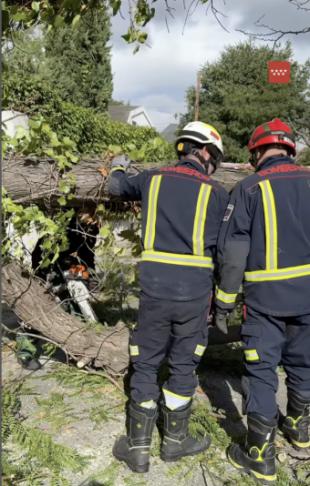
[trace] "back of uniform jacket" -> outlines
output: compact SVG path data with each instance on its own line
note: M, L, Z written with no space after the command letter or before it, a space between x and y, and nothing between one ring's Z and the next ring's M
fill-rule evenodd
M246 178L233 191L228 212L222 227L219 248L219 253L221 280L220 287L224 302L226 294L231 296L237 293L243 278L246 304L266 314L288 316L310 313L310 171L303 167L296 165L292 159L286 157L278 158L272 157L262 163L255 174ZM220 295L218 305L225 307ZM230 261L234 253L234 263Z
M145 171L134 176L129 176L119 171L113 173L114 182L110 185L110 193L128 199L142 200L142 256L139 268L141 290L150 296L170 300L191 300L209 294L212 288L212 279L216 246L220 225L228 200L228 196L225 190L208 176L201 165L191 160L185 160L173 167L164 167L157 170Z

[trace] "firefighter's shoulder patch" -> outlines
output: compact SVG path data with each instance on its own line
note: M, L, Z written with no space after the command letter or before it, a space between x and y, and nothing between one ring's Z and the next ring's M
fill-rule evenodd
M228 204L228 205L225 212L223 219L224 223L225 222L229 221L230 218L234 209L234 205L232 204Z

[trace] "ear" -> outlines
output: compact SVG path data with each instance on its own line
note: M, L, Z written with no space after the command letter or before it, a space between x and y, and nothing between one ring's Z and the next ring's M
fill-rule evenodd
M208 150L206 146L205 146L201 149L202 153L202 154L206 161L208 161L211 157L211 155Z

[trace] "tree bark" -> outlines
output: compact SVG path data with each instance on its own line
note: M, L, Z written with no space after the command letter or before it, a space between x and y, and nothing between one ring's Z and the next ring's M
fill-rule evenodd
M32 157L18 157L3 161L3 185L11 198L16 202L25 204L34 203L45 206L49 205L53 206L57 204L57 198L62 195L58 188L59 183L62 177L57 168L54 160L46 158L38 158L34 156ZM74 175L76 184L73 190L72 200L68 201L68 205L79 206L84 202L92 202L96 204L109 198L104 189L106 178L97 170L104 167L108 164L104 160L98 159L86 159L81 161L64 175Z
M43 206L56 206L58 197L62 195L58 188L61 175L56 167L56 163L52 159L32 157L18 157L3 161L3 184L10 197L16 202L25 204L34 203ZM74 176L76 183L72 193L73 198L66 204L73 206L80 206L85 203L90 203L97 204L101 202L110 200L109 196L106 191L106 177L100 173L99 169L105 168L107 176L109 164L107 160L99 159L82 159L79 163L66 173ZM230 191L238 181L242 179L250 173L249 166L244 164L224 164L215 172L214 179L219 181L226 189ZM138 170L145 168L142 164L135 164Z
M46 291L41 283L34 277L24 274L20 266L15 263L10 263L2 269L2 280L3 298L6 303L26 325L34 329L44 336L59 344L61 348L77 361L81 361L85 363L90 363L97 368L104 367L111 372L120 373L128 367L128 340L129 334L128 329L125 325L121 324L98 331L77 318L65 312Z
M127 368L129 359L128 352L128 341L129 333L126 325L118 325L112 328L104 328L99 332L91 328L80 320L66 313L46 291L41 283L36 279L23 274L21 267L16 263L11 263L3 268L3 292L4 300L24 323L34 329L47 338L55 342L77 361L89 362L96 367L105 367L115 373L121 372ZM4 161L3 174L4 186L10 196L17 202L25 204L34 203L47 207L57 204L57 198L61 195L58 190L58 186L60 175L53 160L24 157ZM74 191L74 197L69 203L73 205L80 205L91 202L96 205L101 201L109 201L109 197L105 190L106 175L102 175L98 170L109 165L101 159L83 160L70 171L76 178L76 185ZM223 184L230 191L235 184L249 173L249 168L240 164L224 164L216 173L214 178ZM211 326L209 336L209 344L221 344L239 340L239 329L231 329L226 337ZM143 170L143 165L137 165L138 170Z

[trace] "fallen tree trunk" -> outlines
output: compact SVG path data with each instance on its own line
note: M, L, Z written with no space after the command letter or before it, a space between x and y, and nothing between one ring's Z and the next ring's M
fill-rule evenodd
M2 295L5 302L25 324L59 345L64 351L78 362L91 364L97 368L103 367L114 373L124 372L128 365L128 338L129 334L128 329L125 325L119 324L110 328L103 327L102 331L98 331L77 318L65 312L46 291L41 283L35 278L23 273L21 267L15 263L11 263L2 268Z
M52 206L57 205L57 198L62 195L58 188L61 175L57 169L56 164L52 159L32 157L28 157L18 157L3 161L3 184L10 197L16 202L25 204L34 203L45 206L49 205ZM73 175L76 182L72 195L74 197L66 203L73 206L80 206L84 203L90 203L97 204L104 201L111 201L106 190L106 181L109 168L109 161L101 159L83 159L69 171L65 174ZM242 164L228 164L223 163L214 176L229 192L237 182L241 180L250 173L249 166ZM142 170L146 167L141 164L136 164L137 170ZM98 170L104 168L103 174Z
M47 158L25 157L19 157L3 161L3 185L11 198L16 202L25 204L34 203L41 205L56 205L58 197L62 195L59 189L59 183L62 177L57 168L55 161ZM78 206L85 202L92 202L96 204L101 201L108 200L109 198L105 191L105 178L99 170L108 164L102 159L86 159L81 161L64 175L73 175L76 183L72 194L73 198L67 203L73 206Z
M110 328L104 328L100 331L90 327L82 321L65 312L46 291L41 283L35 278L23 273L21 267L15 263L10 263L4 267L2 280L4 301L24 323L28 327L34 329L47 338L55 343L76 361L92 365L97 368L103 367L116 374L125 371L129 364L128 341L129 335L128 328L122 323ZM209 345L228 343L240 340L240 326L231 326L227 335L223 334L211 325L209 332Z

